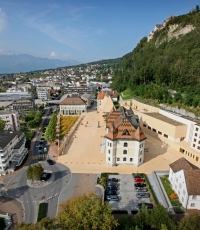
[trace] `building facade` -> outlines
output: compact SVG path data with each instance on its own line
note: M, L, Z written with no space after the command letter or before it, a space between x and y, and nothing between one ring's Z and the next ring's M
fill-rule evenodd
M105 137L106 142L105 143L106 159L106 163L112 166L115 166L121 164L126 164L138 166L142 164L144 160L144 153L145 141L146 137L140 127L138 115L137 117L130 108L129 110L121 106L119 109L111 111L107 118L106 127L107 129Z
M21 112L22 111L26 111L35 110L35 103L33 99L32 100L28 100L29 99L25 100L20 100L14 101L10 107L13 110L15 110L19 112L20 114Z
M15 131L19 131L20 129L19 113L16 111L12 111L0 110L0 120L1 118L4 122L5 120L5 130Z
M0 175L4 175L6 174L14 171L16 167L20 165L27 154L29 149L25 148L26 139L25 136L23 132L19 132L15 131L13 132L8 132L0 133Z
M37 89L37 93L38 99L45 100L47 100L49 97L49 89L40 87L38 88Z
M83 99L76 97L78 98L74 98L68 97L66 98L62 101L60 103L60 114L63 115L72 115L86 113L87 111L87 106L86 102L82 100Z
M187 161L186 159L182 157L168 166L170 166L169 176L169 180L173 189L178 196L179 200L182 204L184 208L189 209L195 209L200 210L200 169L196 166Z

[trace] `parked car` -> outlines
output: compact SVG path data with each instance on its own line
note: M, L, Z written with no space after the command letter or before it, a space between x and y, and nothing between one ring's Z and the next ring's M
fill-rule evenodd
M146 184L144 183L136 183L135 182L134 187L146 187Z
M133 177L134 178L143 178L143 176L138 174L134 174Z
M111 182L115 182L115 183L119 182L119 179L115 178L108 178L108 180L106 181Z
M49 159L47 161L49 165L54 165L55 163L53 160Z
M119 199L120 198L116 195L107 195L106 198L106 200L110 201L111 200L118 201Z
M51 173L43 173L42 178L41 176L41 181L46 181L51 177Z
M134 190L138 192L147 192L148 191L146 187L135 187Z
M106 195L117 195L117 194L116 190L106 190Z
M38 161L41 161L42 160L42 156L40 154L38 157Z
M120 185L114 182L108 182L107 185L110 186L117 186L118 187Z
M139 192L137 194L136 192L136 197L139 198L149 198L150 196L150 194L149 193Z
M107 190L118 190L118 187L114 185L109 185L111 186L107 186Z
M135 177L134 182L144 183L145 181L145 179L143 178L136 178Z
M147 209L153 209L153 204L149 203L139 203L137 206L138 209L141 209L143 205L147 207Z

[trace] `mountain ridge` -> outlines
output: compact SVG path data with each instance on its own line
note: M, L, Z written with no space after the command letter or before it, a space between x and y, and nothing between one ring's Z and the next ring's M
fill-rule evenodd
M34 71L48 69L52 69L60 67L71 66L76 65L81 63L75 60L67 60L53 59L37 57L27 54L13 54L11 55L0 55L0 74L6 74L24 72Z

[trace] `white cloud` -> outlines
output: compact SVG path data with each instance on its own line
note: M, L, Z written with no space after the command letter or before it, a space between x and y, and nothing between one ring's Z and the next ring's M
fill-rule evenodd
M57 53L55 52L51 52L50 57L58 57Z
M7 27L8 25L7 16L0 8L0 33L4 31Z

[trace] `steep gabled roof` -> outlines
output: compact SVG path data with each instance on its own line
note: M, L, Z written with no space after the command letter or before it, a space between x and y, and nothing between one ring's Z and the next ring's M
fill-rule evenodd
M200 195L200 169L192 169L188 170L184 170L183 169L184 173L186 184L188 195Z
M138 116L134 114L132 110L128 110L123 107L119 107L119 109L115 111L111 111L107 118L107 122L106 127L108 128L108 132L106 136L107 138L112 139L127 139L141 141L145 139L147 139L146 138L143 132L140 127L139 120Z
M183 157L181 158L169 165L173 172L175 173L181 170L186 170L195 169L199 169L199 168L188 161Z

